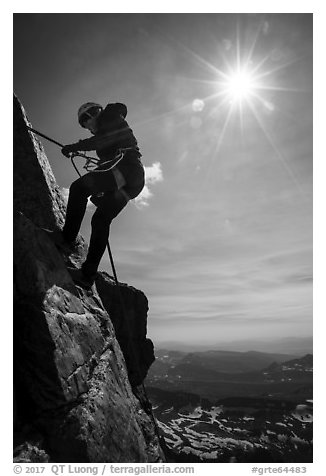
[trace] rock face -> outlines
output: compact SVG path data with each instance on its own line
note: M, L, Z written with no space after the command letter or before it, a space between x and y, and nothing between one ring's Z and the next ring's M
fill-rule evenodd
M148 400L141 385L154 358L153 345L146 337L148 303L144 293L126 285L117 286L107 273L99 273L94 291L85 291L74 284L66 268L66 264L77 264L85 257L86 245L80 236L78 251L69 258L61 255L43 228L55 229L61 227L64 221L65 205L40 141L25 127L30 124L18 99L14 98L14 367L15 461L36 462L152 462L164 460Z

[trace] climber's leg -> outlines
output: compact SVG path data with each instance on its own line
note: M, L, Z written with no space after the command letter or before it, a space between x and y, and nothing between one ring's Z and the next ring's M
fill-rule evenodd
M74 242L78 234L86 209L88 197L97 193L103 192L116 189L116 183L113 175L111 171L98 173L91 172L81 177L72 184L69 191L69 196L66 215L65 224L63 228L63 238L69 243Z
M107 245L111 222L127 204L127 200L124 194L120 191L117 190L113 192L107 192L100 202L99 205L92 218L92 229L89 248L86 260L85 261L82 266L83 274L90 280L94 280L95 278L98 267Z

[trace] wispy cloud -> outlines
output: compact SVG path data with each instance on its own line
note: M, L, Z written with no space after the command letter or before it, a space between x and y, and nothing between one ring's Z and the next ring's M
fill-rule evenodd
M158 182L163 181L163 175L161 166L160 162L155 162L150 167L145 167L145 184L144 188L139 196L135 198L135 203L137 208L141 208L145 207L149 205L148 201L153 195L153 194L150 188Z

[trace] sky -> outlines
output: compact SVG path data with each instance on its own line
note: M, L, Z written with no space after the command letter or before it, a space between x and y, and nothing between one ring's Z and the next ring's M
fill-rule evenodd
M222 341L312 336L312 330L312 59L312 14L53 14L14 14L14 90L24 106L33 127L67 145L87 136L87 132L79 127L76 118L78 107L85 102L124 102L128 108L127 119L138 140L146 173L146 187L141 197L127 207L112 223L110 239L119 279L143 291L149 299L148 335L156 342L175 341L213 344ZM43 144L59 186L65 194L77 174L57 147L43 140ZM81 232L88 239L93 208L88 207ZM108 257L104 256L99 268L110 272Z

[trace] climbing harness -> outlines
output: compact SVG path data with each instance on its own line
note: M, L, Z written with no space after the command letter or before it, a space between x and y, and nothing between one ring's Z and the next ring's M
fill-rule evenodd
M85 158L86 162L83 168L88 172L96 173L112 171L116 181L119 192L124 192L123 185L124 178L119 169L115 168L118 163L124 158L125 154L128 150L136 150L132 147L128 148L120 148L115 156L112 160L108 160L99 164L99 159L94 158L80 152L75 152L70 155L70 159L75 170L81 178L81 174L75 164L74 159L76 157L80 157ZM108 238L107 243L107 248L114 279L118 292L119 299L124 320L125 319L128 336L128 342L133 355L132 356L133 361L136 363L136 368L139 379L140 379L141 375L140 367L132 341L130 330L128 323L127 314L122 295L117 275L112 253ZM164 437L160 435L159 428L153 413L152 408L144 383L142 381L141 385L145 398L148 403L147 408L153 423L155 432L161 447L166 448ZM28 130L63 148L64 145L44 134L36 130L31 127L27 126ZM125 197L128 202L129 198L125 191ZM106 168L102 168L107 165L109 166ZM102 167L99 169L96 167Z
M104 162L99 163L99 159L90 158L93 160L91 160L87 157L86 163L84 167L87 171L100 173L98 172L106 172L114 168L124 157L126 152L130 150L137 150L133 147L128 147L124 148L120 148L118 149L116 154L113 159L108 160ZM105 166L108 165L108 167L104 168L103 167ZM96 167L101 167L97 169L96 168Z

